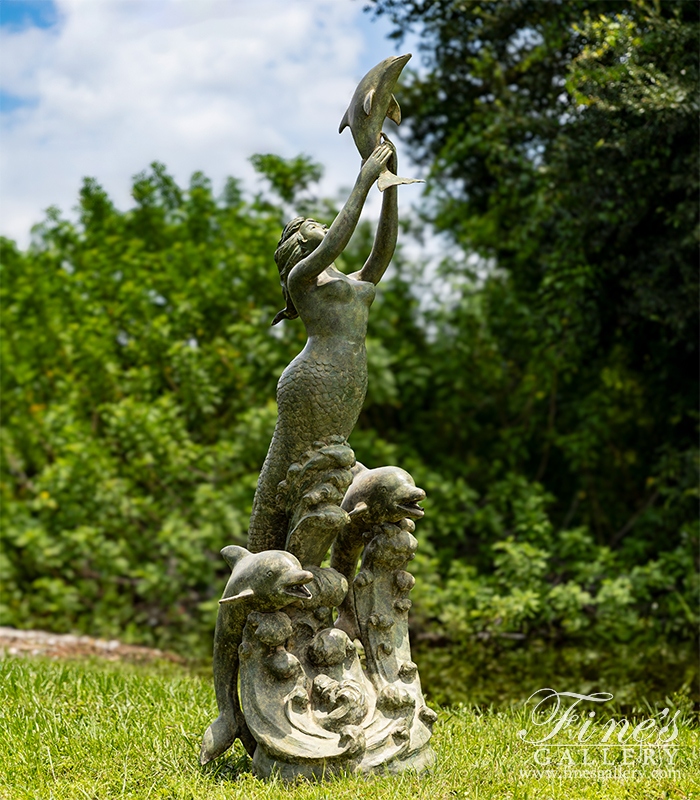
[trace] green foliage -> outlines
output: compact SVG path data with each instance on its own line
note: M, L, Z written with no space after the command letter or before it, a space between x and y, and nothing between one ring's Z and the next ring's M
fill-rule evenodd
M666 704L682 708L688 720L700 721L697 687L699 670L696 647L691 642L680 646L659 643L643 646L606 641L554 647L545 639L530 639L525 648L517 639L495 638L464 642L452 648L439 648L427 637L412 647L412 656L420 667L421 680L426 689L429 702L488 706L501 706L524 700L545 686L587 694L606 691L614 696L605 707L605 713L619 717L632 715L643 716L652 706L658 711Z
M609 748L607 769L587 771L603 759L600 749L588 751L588 765L583 765L582 747L571 747L572 771L563 766L549 769L533 761L534 747L523 745L517 733L531 723L528 708L474 710L463 706L440 710L432 741L438 762L429 776L402 775L342 777L318 784L263 783L250 772L250 761L239 742L233 751L201 769L197 761L202 732L216 711L213 687L179 670L140 669L118 664L61 664L10 658L0 662L0 704L12 712L0 715L0 796L20 800L52 797L57 800L129 798L146 800L326 800L331 796L344 800L443 800L447 798L509 800L514 797L546 797L555 800L640 800L651 797L692 797L698 785L694 767L697 732L686 715L679 717L672 772L658 747L650 764L632 747L624 765L621 748ZM683 710L688 698L679 693L664 704L673 710ZM660 710L642 706L635 713L638 720L649 719Z
M422 23L429 72L412 78L401 99L416 155L431 167L431 215L466 254L445 259L431 278L397 254L395 277L381 282L368 331L369 393L351 445L366 465L400 464L428 491L416 568L414 633L454 644L560 642L596 644L690 639L697 629L697 518L695 249L697 245L697 6L682 2L651 7L639 3L565 3L377 0L400 24ZM279 200L328 223L337 211L331 201L310 199L308 190L322 172L303 155L288 161L267 154L253 159L279 201L262 193L249 200L234 178L217 199L207 178L199 173L182 189L159 164L134 179L134 208L119 212L92 178L82 185L77 225L51 209L28 253L2 241L3 524L0 539L0 624L82 631L182 649L208 650L225 566L216 553L227 543L243 543L256 481L274 426L276 380L306 339L300 321L268 326L282 302L273 255L284 220ZM371 248L372 230L362 224L337 265L348 273L359 269Z
M177 186L161 164L153 164L152 171L135 177L133 195L137 205L127 213L118 212L94 179L86 179L80 194L79 225L70 224L54 210L35 232L35 245L22 254L9 241L2 241L3 341L3 521L0 563L0 615L4 624L81 630L180 647L202 642L202 631L210 627L225 568L217 553L226 542L244 543L253 491L275 422L274 393L277 377L304 341L300 325L270 336L269 321L282 301L273 254L283 221L279 210L258 200L246 204L233 181L218 202L206 177L195 173L186 192Z
M323 173L322 167L314 163L306 156L301 155L291 160L285 160L273 154L257 154L252 157L251 161L256 170L268 180L273 189L283 201L290 203L294 201L298 193L308 188L309 185L319 181Z
M692 636L697 627L697 513L698 79L700 10L696 3L586 2L557 3L460 0L375 0L371 8L395 21L397 39L409 28L421 34L424 71L413 74L399 96L413 156L430 169L426 215L471 257L444 261L440 275L454 287L449 303L429 312L429 385L401 393L401 408L392 408L382 435L407 447L411 438L419 458L451 480L425 487L436 502L434 517L425 521L433 551L423 548L421 567L433 581L416 604L452 638L499 633L532 637L537 629L558 637L615 640L644 635Z

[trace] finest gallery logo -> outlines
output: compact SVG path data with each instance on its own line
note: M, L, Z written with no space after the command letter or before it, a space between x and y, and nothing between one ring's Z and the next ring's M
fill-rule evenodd
M681 712L677 711L672 716L669 707L641 721L610 717L604 722L597 722L596 717L602 709L601 705L613 699L613 694L601 692L588 695L571 692L559 692L546 687L531 695L525 705L534 704L529 714L527 727L518 732L521 742L535 747L531 762L539 767L574 769L588 768L607 769L610 774L621 778L624 769L637 768L673 769L676 752L674 743L679 734L677 719Z

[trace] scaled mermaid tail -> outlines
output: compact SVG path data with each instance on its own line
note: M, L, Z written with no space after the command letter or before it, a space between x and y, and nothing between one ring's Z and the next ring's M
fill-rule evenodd
M277 389L278 417L276 428L258 481L249 528L248 549L252 552L285 548L288 524L286 513L277 505L277 489L280 482L285 479L288 468L318 441L323 441L334 434L348 439L357 421L367 391L367 370L366 351L364 343L357 345L349 355L346 347L341 359L328 342L322 347L308 343L306 347L287 367L280 378Z

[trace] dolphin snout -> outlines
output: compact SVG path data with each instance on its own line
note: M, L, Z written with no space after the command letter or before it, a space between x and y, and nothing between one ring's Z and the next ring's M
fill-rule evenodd
M282 591L286 594L303 599L309 599L313 596L305 585L315 579L314 576L309 570L299 570L289 577L289 581Z
M399 509L406 513L407 517L415 519L420 518L425 514L424 509L419 506L418 503L425 499L426 495L425 491L418 487L412 487L407 493L407 497L404 502L397 504Z

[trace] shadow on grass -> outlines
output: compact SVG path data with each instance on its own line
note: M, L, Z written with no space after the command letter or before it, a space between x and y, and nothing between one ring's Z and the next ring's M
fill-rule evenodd
M233 782L239 779L243 774L252 774L252 761L246 752L238 752L239 743L237 742L234 751L210 762L201 767L202 774L217 783Z

